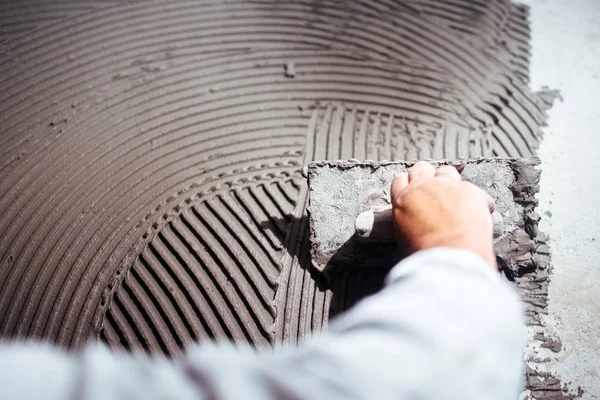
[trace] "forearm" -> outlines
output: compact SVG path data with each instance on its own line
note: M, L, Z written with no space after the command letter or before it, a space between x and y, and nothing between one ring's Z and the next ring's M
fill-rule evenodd
M484 261L468 252L439 249L415 254L394 268L388 278L388 285L381 292L362 301L331 324L329 332L318 335L296 348L288 348L274 353L231 350L213 345L189 348L185 359L173 362L136 358L93 348L72 359L55 352L26 368L22 362L17 370L6 355L20 351L15 347L0 348L0 375L4 390L13 394L12 398L30 398L31 391L46 387L47 399L78 398L113 398L146 399L172 397L184 399L285 398L343 398L500 399L517 397L521 372L521 339L522 331L519 306L515 294ZM33 378L28 385L24 383L28 376ZM58 364L62 368L49 368Z

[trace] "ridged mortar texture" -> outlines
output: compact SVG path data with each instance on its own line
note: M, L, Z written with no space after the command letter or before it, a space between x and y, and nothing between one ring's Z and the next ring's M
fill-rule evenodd
M109 1L34 1L0 2L0 337L37 337L71 349L98 337L113 347L175 355L196 339L216 337L266 346L297 339L326 327L330 314L347 308L363 294L373 291L380 276L364 270L361 275L348 271L330 284L311 266L307 208L308 189L301 168L312 161L343 159L396 160L531 156L539 143L546 109L555 95L547 91L541 98L528 88L529 30L526 8L504 0L485 2L462 0L424 1L368 0L330 1L295 0ZM508 265L516 281L529 279L521 265ZM536 297L534 311L544 313L545 293Z

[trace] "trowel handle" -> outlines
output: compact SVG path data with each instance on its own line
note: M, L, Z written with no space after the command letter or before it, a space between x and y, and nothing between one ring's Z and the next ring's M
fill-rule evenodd
M384 206L378 206L363 212L358 215L355 221L355 230L356 236L360 241L367 242L378 242L382 243L389 242L395 242L395 236L393 226L393 217L391 204ZM501 214L497 211L492 212L493 230L493 237L498 239L503 233L503 220Z
M392 205L386 205L384 206L378 206L363 212L358 215L355 221L355 228L356 236L363 241L374 242L395 242L395 237L393 227L393 222Z

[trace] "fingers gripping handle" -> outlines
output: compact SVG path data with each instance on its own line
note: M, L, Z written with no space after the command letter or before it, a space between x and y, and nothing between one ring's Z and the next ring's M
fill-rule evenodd
M374 207L359 214L355 221L355 232L356 236L360 241L367 242L394 242L395 238L393 226L392 205ZM492 211L493 231L493 237L498 239L503 233L503 221L502 216L496 211Z
M357 237L366 241L375 242L395 242L395 237L393 227L393 222L392 205L388 206L383 206L375 207L358 215L355 221L355 230Z

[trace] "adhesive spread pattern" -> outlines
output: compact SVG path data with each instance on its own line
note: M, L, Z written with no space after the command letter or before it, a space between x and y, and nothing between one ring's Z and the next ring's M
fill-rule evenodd
M146 2L50 2L35 6L25 2L0 5L0 282L0 334L4 337L41 337L67 347L79 346L92 335L115 347L177 355L185 345L202 338L228 338L257 345L291 341L326 326L330 314L345 309L376 286L377 277L347 273L329 285L310 266L306 212L307 189L301 166L315 159L399 160L488 156L531 156L539 143L547 103L528 89L529 31L526 8L506 1L422 0L281 1L277 0L178 2L157 0Z

